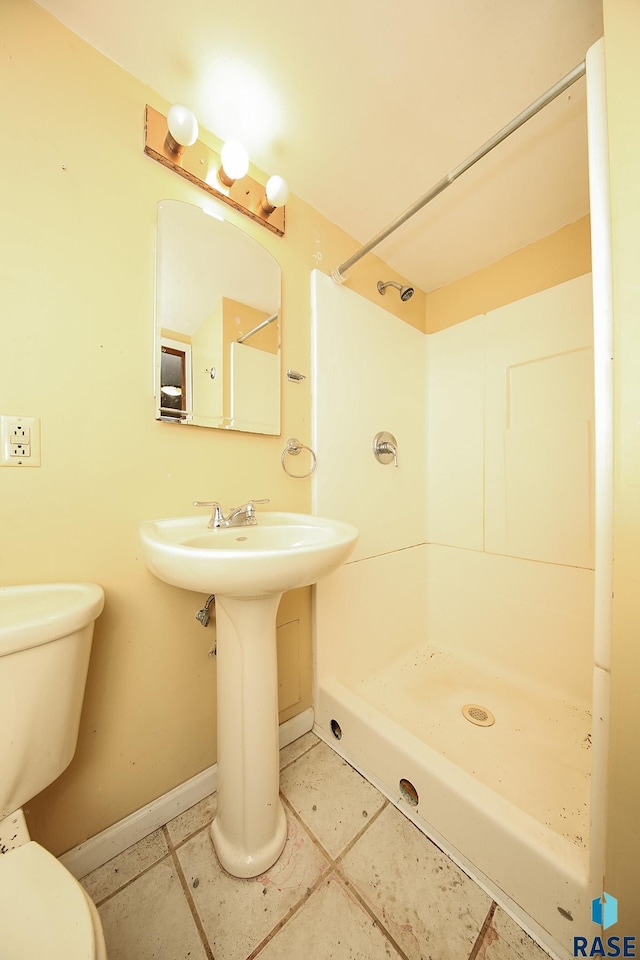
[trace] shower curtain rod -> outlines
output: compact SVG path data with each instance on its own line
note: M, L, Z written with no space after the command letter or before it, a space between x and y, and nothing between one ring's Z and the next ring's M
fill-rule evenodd
M333 270L331 277L338 283L343 283L346 279L346 272L358 261L448 187L458 178L526 122L555 99L585 74L587 64L583 61L505 126L463 162L438 182L403 213L343 263Z
M257 325L247 333L242 336L238 338L237 343L243 343L256 333L277 319L278 315L278 311Z

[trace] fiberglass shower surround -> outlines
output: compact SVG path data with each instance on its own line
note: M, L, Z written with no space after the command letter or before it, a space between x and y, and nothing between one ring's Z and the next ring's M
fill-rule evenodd
M314 276L314 444L321 465L340 464L340 469L318 471L314 484L314 512L354 523L361 533L352 561L315 587L316 722L327 741L414 817L421 827L467 868L488 878L560 944L567 931L564 916L584 918L589 873L593 652L593 380L591 282L589 274L428 337L317 272ZM381 426L393 430L402 456L399 470L382 468L371 454L370 439ZM469 722L470 703L495 716L489 728ZM408 781L418 800L413 804L400 781ZM338 743L331 731L336 722L342 733Z
M559 957L570 957L570 934L590 923L589 902L602 894L608 721L611 542L611 286L603 48L601 41L587 55L587 76L593 272L428 336L315 270L312 276L314 446L321 466L313 480L313 511L354 523L361 536L353 559L315 588L315 702L317 731ZM401 470L384 469L371 455L371 440L381 429L393 432L401 455ZM472 704L496 717L489 728L469 722Z

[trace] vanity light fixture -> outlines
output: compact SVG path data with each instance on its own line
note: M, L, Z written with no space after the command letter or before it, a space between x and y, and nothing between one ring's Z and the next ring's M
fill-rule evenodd
M170 107L167 116L167 132L165 144L169 152L176 157L180 157L183 153L185 148L193 145L198 138L199 129L196 117L190 109L180 104L175 104Z
M218 177L222 184L227 187L231 187L236 181L246 176L249 168L249 158L247 152L244 147L239 141L232 140L224 143L221 152L221 163L218 173Z
M147 104L145 114L145 134L144 153L151 157L221 201L231 206L280 236L285 232L285 205L289 196L289 190L285 180L279 176L270 177L265 187L248 175L249 159L245 149L236 141L230 141L223 146L220 156L198 138L198 123L193 113L182 105L175 104L170 108L166 117Z
M267 182L265 190L265 194L261 201L261 208L267 216L271 215L276 209L285 205L289 198L289 188L287 183L283 178L278 175L272 175Z

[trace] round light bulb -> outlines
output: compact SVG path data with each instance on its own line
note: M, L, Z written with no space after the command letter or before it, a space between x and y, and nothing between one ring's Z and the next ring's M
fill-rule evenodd
M249 160L247 152L243 145L237 141L228 141L223 146L221 152L222 167L227 179L233 182L244 177L247 173L249 168Z
M290 194L289 188L287 182L280 175L275 175L270 177L267 182L265 191L267 200L270 206L274 208L284 206L288 201Z
M195 116L192 111L183 105L179 104L175 104L170 107L167 116L167 122L170 135L178 144L184 147L193 145L198 137L198 124Z

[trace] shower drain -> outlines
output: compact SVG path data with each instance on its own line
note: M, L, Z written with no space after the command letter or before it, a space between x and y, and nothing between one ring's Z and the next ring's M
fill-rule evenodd
M495 717L491 712L484 707L477 704L467 704L462 707L463 716L470 722L476 725L488 727L495 723Z

